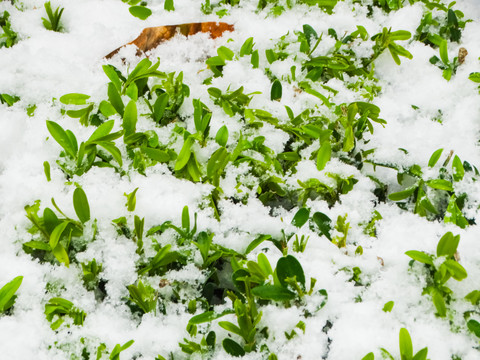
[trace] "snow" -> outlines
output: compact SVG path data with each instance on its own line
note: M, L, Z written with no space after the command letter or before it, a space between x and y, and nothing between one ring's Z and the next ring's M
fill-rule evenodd
M299 5L275 18L267 10L256 12L257 0L241 0L241 6L230 8L226 17L202 14L199 0L175 0L175 12L163 11L163 1L146 1L153 14L145 22L130 15L127 4L119 0L65 0L51 5L66 8L61 20L66 30L61 33L45 30L40 19L45 16L42 0L23 0L18 8L6 1L0 2L0 12L9 11L13 29L19 33L19 42L10 48L0 48L0 94L18 95L21 100L10 107L0 104L0 288L16 276L24 276L12 313L0 315L0 355L6 359L81 359L82 340L92 353L103 342L110 352L114 346L134 339L134 344L119 355L123 359L153 359L175 353L175 359L197 358L182 353L178 344L191 337L185 328L193 315L185 310L190 299L202 297L201 288L209 276L197 251L193 263L161 275L141 277L165 298L166 314L159 312L135 316L127 305L128 286L137 282L137 243L116 232L111 220L124 216L133 225L134 214L145 219L145 230L168 221L180 227L183 207L189 206L191 227L194 213L198 213L198 230L214 233L214 243L243 254L254 239L265 233L279 240L286 231L310 238L304 253L290 251L301 262L309 286L311 277L317 280L315 291L326 289L329 299L322 309L306 318L304 309L312 310L324 300L318 293L304 298L301 307L269 302L258 307L263 313L259 328L269 327L268 336L259 340L281 359L314 359L343 360L358 359L383 347L398 357L398 330L407 328L412 337L414 352L428 346L430 360L477 360L480 356L479 339L467 330L463 313L480 310L463 299L471 291L480 289L480 249L478 224L462 228L401 210L393 201L379 202L374 193L376 183L367 175L373 175L387 185L390 193L406 189L397 183L395 170L367 164L361 169L333 157L320 172L311 156L320 147L318 141L302 149L295 173L287 172L281 179L288 190L299 188L298 182L313 178L335 188L337 183L327 173L358 179L352 190L340 196L333 206L320 199L307 199L305 207L328 215L335 226L336 217L346 215L350 225L346 248L340 248L306 225L299 230L290 223L299 206L270 208L257 199L257 191L269 174L254 175L248 162L227 166L219 184L224 192L217 205L222 221L217 221L209 204L214 185L178 178L165 163L146 169L146 177L131 169L124 177L110 168L93 167L85 174L68 179L56 163L61 148L46 129L45 120L54 121L73 132L79 141L88 139L95 127L86 127L59 111L64 107L57 99L68 93L86 93L95 104L107 98L107 81L101 65L112 64L126 74L140 61L133 46L124 47L112 60L103 59L106 54L135 38L145 27L206 21L222 21L234 24L235 31L215 40L202 33L188 38L177 36L148 53L152 61L160 57L160 72L182 72L191 92L179 111L186 121L155 128L148 117L139 117L138 131L155 129L161 143L180 153L184 137L171 134L177 125L195 133L192 100L198 98L213 112L208 146L199 149L197 159L204 165L218 147L213 139L222 125L229 127L228 149L233 150L242 132L250 141L257 136L265 137L264 144L277 154L297 146L285 132L269 124L254 129L239 115L229 116L208 96L207 87L235 90L243 85L245 94L261 91L253 97L248 108L268 111L283 124L289 124L285 104L297 115L308 108L316 115L335 116L315 97L299 90L291 79L290 68L296 64L296 77L304 77L298 62L305 54L268 64L264 54L286 33L292 40L305 23L324 35L313 56L327 55L336 42L326 32L333 27L340 37L362 24L371 36L386 26L415 33L425 8L420 2L388 14L376 8L369 17L366 7L348 0L339 1L331 16L319 8ZM418 163L424 171L424 179L437 178L439 167L449 151L479 168L480 98L476 84L468 79L469 74L480 70L480 6L477 0L458 0L454 8L462 10L473 21L465 25L460 44L448 42L450 60L465 46L469 54L448 83L442 76L442 71L428 61L439 51L414 40L398 42L414 55L397 66L387 50L375 62L375 75L382 90L371 102L379 107L387 125L374 124L374 134L367 133L358 145L362 150L376 149L367 159L406 168ZM84 263L95 258L103 267L106 296L102 302L83 286L81 266L43 263L24 252L21 245L32 239L24 207L40 199L42 210L51 206L51 197L68 216L76 219L72 198L76 183L82 187L88 197L91 213L98 226L97 238L76 258ZM460 282L450 279L447 284L453 291L447 318L438 317L430 296L422 294L428 276L422 263L410 265L406 250L418 250L434 255L439 238L448 231L461 235L458 252L469 277ZM52 297L66 298L88 314L82 327L69 320L54 332L44 315L45 305ZM463 215L478 222L480 195L479 177L469 173L454 186L456 195L469 194ZM222 45L234 50L237 58L223 66L223 77L213 78L210 86L202 83L212 75L204 63ZM336 78L324 84L340 92L335 96L317 84L313 87L336 104L367 100ZM260 68L252 68L249 56L239 58L238 52L246 38L252 37L260 55ZM282 254L267 240L246 256L253 261L261 251L266 254L273 268ZM230 335L214 321L209 326L217 333L216 351L208 356L213 359L234 359L222 349L221 340ZM282 82L283 94L280 101L270 101L271 81L263 70L266 66ZM154 237L162 247L171 243L176 250L176 231L170 229ZM370 221L375 209L383 216L376 223L376 237L365 235L362 226ZM359 56L370 56L373 41L354 42L352 48ZM125 195L137 188L135 213L127 212ZM426 167L431 154L441 147L445 151L434 169ZM165 279L178 285L180 300L175 304L173 287L158 285ZM243 359L266 359L268 352L249 352ZM46 181L43 164L47 160L51 167L51 182ZM361 271L359 284L352 280L352 270L357 266ZM147 254L155 254L151 239L144 239ZM387 301L395 301L391 313L381 310ZM119 146L128 170L126 150L119 138ZM121 118L115 114L115 132L121 129ZM295 328L297 335L290 341L284 335ZM218 312L232 304L228 300L214 309ZM36 104L34 115L28 116L25 108ZM147 107L139 102L139 115L149 112ZM264 157L253 151L248 155L261 161ZM301 319L305 324L305 332L295 327ZM199 299L195 314L203 313ZM236 322L233 314L221 319ZM289 50L298 52L297 42ZM356 254L359 245L364 254Z

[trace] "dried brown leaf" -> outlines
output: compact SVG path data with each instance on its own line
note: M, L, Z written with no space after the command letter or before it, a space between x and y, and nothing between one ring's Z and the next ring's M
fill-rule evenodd
M201 23L192 23L145 28L139 36L133 41L118 48L104 57L108 59L114 56L122 48L127 45L134 45L138 48L137 53L138 56L156 47L161 43L170 39L178 33L187 36L193 35L200 32L205 33L209 33L211 38L215 39L216 38L222 36L225 31L234 31L234 26L233 25L221 22L203 22Z

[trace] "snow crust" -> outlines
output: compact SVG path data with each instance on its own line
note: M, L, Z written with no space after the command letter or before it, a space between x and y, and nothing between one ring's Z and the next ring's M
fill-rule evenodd
M122 178L111 169L95 168L73 180L82 186L88 197L92 214L99 223L99 237L82 256L86 261L95 257L103 265L108 297L101 303L80 284L81 268L41 264L23 252L21 244L27 240L29 224L23 207L39 199L47 207L52 197L67 214L75 217L71 200L74 188L66 182L62 171L54 165L60 149L48 132L44 121L52 119L84 139L93 131L81 126L78 121L60 114L60 103L51 101L67 93L87 93L95 101L105 99L107 78L102 70L108 52L130 41L148 26L219 20L215 14L203 15L197 0L175 0L176 12L163 11L163 1L148 2L153 14L144 22L130 15L127 5L119 0L63 0L65 33L48 32L42 25L43 1L25 0L23 12L5 1L0 4L0 11L9 10L13 26L22 39L14 47L0 49L0 93L17 94L22 99L12 107L0 106L0 286L21 274L24 278L12 315L0 317L0 354L2 359L68 359L85 335L106 344L108 349L132 339L136 342L120 356L125 359L153 359L158 355L178 351L178 343L188 336L185 327L192 315L170 306L166 315L145 314L140 320L131 314L123 299L129 295L126 286L137 281L135 244L116 233L110 221L125 214L125 195L138 187L136 213L145 218L146 228L169 220L178 224L184 205L198 214L199 229L214 231L217 244L242 252L259 233L280 236L298 209L272 211L253 197L245 204L222 200L218 205L223 214L221 222L216 222L210 209L203 206L212 186L175 178L162 164L148 170L147 177L136 173ZM314 211L328 212L333 220L347 213L351 226L347 248L341 249L307 228L296 233L310 237L305 253L295 254L308 277L317 278L317 287L328 291L328 302L318 314L305 320L306 329L288 342L283 334L294 329L301 316L297 307L264 306L261 325L270 327L269 349L281 359L305 359L354 360L382 346L398 356L398 330L404 326L411 333L415 350L428 346L430 359L450 360L453 354L464 360L479 360L478 338L467 332L453 330L462 319L462 298L471 290L480 290L480 232L477 224L461 229L453 225L434 222L402 210L392 203L375 204L374 184L366 175L373 169L360 171L335 159L329 162L324 171L355 177L360 181L331 208L323 201L309 201L306 205ZM374 161L409 166L416 164L426 167L430 154L437 149L453 150L461 158L479 167L480 95L467 75L480 69L480 6L476 0L458 0L456 6L474 21L467 24L459 47L448 48L451 58L461 45L470 53L451 81L446 82L439 69L428 62L437 51L418 42L404 45L414 56L397 66L386 51L375 63L375 76L379 78L382 91L372 102L380 108L385 127L376 125L367 147L376 149ZM334 26L339 34L352 31L361 24L373 35L385 26L415 32L423 12L419 3L388 15L378 10L372 18L349 1L339 2L331 16L319 10L302 7L275 17L266 17L266 12L254 13L256 2L252 0L220 20L234 24L235 31L213 41L203 33L189 38L176 37L151 52L151 58L161 57L161 71L182 71L193 97L199 97L213 112L211 134L227 123L230 133L229 143L235 143L241 125L213 104L201 82L207 77L204 62L222 44L237 52L245 39L253 35L257 49L271 48L276 39L309 23L319 34ZM455 292L455 309L449 320L436 317L432 301L421 293L425 285L420 266L409 268L408 249L435 253L437 241L447 231L462 235L458 251L469 276L460 283L450 280L449 285ZM315 99L308 96L297 97L294 89L284 85L283 97L277 104L269 101L271 82L260 69L253 69L245 58L226 64L223 77L214 79L211 85L222 89L244 87L246 93L261 91L250 104L287 120L283 105L290 105L295 114ZM52 331L44 315L44 305L53 294L71 300L88 314L84 325ZM328 180L307 158L299 163L296 174L288 178L286 186L312 178ZM267 146L279 153L288 139L268 124L260 130ZM235 182L247 169L230 167L221 183L227 197L239 197ZM469 219L478 216L480 184L472 181L464 186L469 195ZM205 275L193 265L174 275L179 282L201 282ZM364 234L360 224L368 222L374 209L383 214L374 238ZM361 100L333 79L327 85L339 90L338 102ZM393 169L378 169L375 175L389 181L392 191L400 191ZM133 64L137 62L133 49L125 48L111 63L124 70L121 55ZM281 255L272 245L263 245L249 255L253 259L265 247L273 265ZM275 75L289 74L289 61L270 67ZM361 286L355 286L347 269L361 268ZM52 164L52 182L47 182L43 170L44 160ZM333 45L322 41L315 52L322 54ZM213 359L231 359L219 346ZM35 116L28 117L24 108L36 103ZM387 301L396 302L391 312L381 311ZM190 98L182 106L183 113L192 113ZM354 255L357 245L363 246L363 255ZM251 353L244 359L260 359L259 354ZM58 292L46 293L47 284ZM441 122L431 121L441 112ZM194 130L192 118L185 125Z

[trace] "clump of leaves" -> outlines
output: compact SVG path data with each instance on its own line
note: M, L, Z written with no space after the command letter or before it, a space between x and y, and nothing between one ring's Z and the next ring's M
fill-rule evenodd
M81 142L79 146L75 135L69 130L64 130L58 123L51 121L47 121L47 128L51 135L64 150L60 154L60 159L56 162L68 177L72 177L75 175L81 175L88 171L92 166L105 167L110 167L115 169L120 172L123 162L120 150L116 146L113 140L117 139L123 135L123 130L113 133L114 120L110 120L99 126L85 142ZM114 159L117 165L111 163Z
M87 314L82 310L74 306L74 305L71 301L61 298L51 298L45 306L45 311L46 319L51 323L50 327L54 330L58 329L65 321L67 317L73 319L73 324L83 326L83 324Z
M140 312L145 313L153 312L156 313L158 297L158 293L149 285L144 285L141 280L136 285L134 284L127 286L130 296L128 299L128 301L134 304L138 308Z
M51 4L50 0L44 4L44 5L48 18L49 19L43 18L42 17L44 27L48 30L54 31L56 32L60 32L64 29L60 21L62 15L64 10L64 8L57 7L55 11L52 10Z
M39 216L40 206L40 201L38 200L32 205L25 206L26 216L33 224L29 231L33 236L33 240L27 242L23 244L23 249L28 253L42 261L55 262L55 260L68 267L71 261L75 260L75 254L85 250L87 242L94 239L96 231L95 221L91 223L93 235L91 239L85 239L84 234L87 222L90 220L90 210L87 198L85 193L82 188L77 187L74 192L73 197L73 205L78 218L78 221L71 218L64 214L58 207L52 197L52 203L60 215L64 216L59 218L55 212L48 207L44 209L43 216Z
M101 301L105 298L106 294L105 287L105 280L102 279L100 275L103 269L102 264L98 263L95 258L88 262L81 263L82 271L82 280L84 285L87 290L94 292L95 298Z
M403 30L393 31L384 27L381 33L375 35L370 38L376 42L373 48L374 53L372 57L372 61L380 56L381 53L388 49L392 57L397 65L401 64L400 56L405 57L409 59L413 58L412 54L402 46L396 43L396 41L403 40L407 40L411 38L411 33L407 31Z
M86 107L67 110L66 113L69 117L79 119L80 124L87 126L90 124L99 125L98 116L97 114L91 115L95 104L92 102L86 102L90 97L89 95L77 93L70 93L62 96L59 99L62 104L69 105L79 106L80 105L87 105Z
M0 14L0 27L2 31L1 33L0 31L0 48L4 47L8 48L11 47L17 42L18 34L12 29L10 19L10 14L6 11L5 10L1 16Z
M412 165L409 169L399 170L397 177L400 184L409 179L415 182L404 190L390 194L388 198L398 203L402 208L407 209L408 204L402 200L411 199L414 214L434 219L443 219L445 223L453 223L462 228L464 228L469 225L469 221L464 217L461 211L464 205L466 195L456 195L454 189L454 183L463 180L466 170L473 171L473 169L468 162L462 162L458 156L453 157L453 153L452 151L447 157L440 169L438 177L428 180L423 178L423 169L418 165ZM442 155L443 149L437 149L431 156L428 163L429 168L434 167ZM451 172L446 168L452 157L453 158ZM430 194L433 193L438 200L434 203ZM447 203L446 209L442 204Z
M457 260L457 249L460 239L460 235L455 236L449 231L439 239L435 256L424 252L414 250L408 251L405 254L414 260L424 264L428 272L427 281L427 285L422 293L429 294L436 309L438 316L443 317L447 315L447 305L451 298L452 290L446 286L446 282L451 278L460 281L467 277L467 272Z
M457 69L460 64L458 60L458 57L454 57L452 61L449 60L447 44L447 40L443 39L437 35L431 37L431 41L439 46L439 52L440 58L434 56L429 59L430 63L438 67L443 70L443 76L448 82L451 78L455 74Z
M415 38L433 47L439 46L437 42L434 39L437 35L446 40L454 42L460 42L462 33L466 24L472 20L464 20L464 13L459 10L454 10L455 1L453 1L447 6L439 2L425 2L425 5L430 11L425 12L422 18L421 22L416 31Z
M239 114L243 115L246 107L250 102L252 98L252 95L256 94L256 92L248 94L244 94L244 90L243 86L234 91L227 90L224 94L220 89L213 87L208 88L208 92L214 103L219 106L223 109L225 113L231 117L238 113Z
M5 314L11 309L14 304L17 297L16 293L22 282L24 276L17 276L12 280L4 285L4 286L0 288L0 314Z
M383 348L381 348L381 354L383 359L387 358L391 360L399 359L402 360L427 360L428 348L426 347L420 350L414 354L412 342L411 337L407 329L401 327L399 334L399 342L400 358L395 358L390 352ZM374 353L372 352L362 358L362 360L374 360L375 358Z

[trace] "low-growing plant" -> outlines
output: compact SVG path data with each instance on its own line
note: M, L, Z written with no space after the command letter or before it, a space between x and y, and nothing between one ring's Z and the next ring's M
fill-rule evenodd
M23 280L23 276L18 276L13 279L0 288L0 314L8 313L16 301L17 295L15 294L19 288Z
M428 348L426 347L420 350L414 354L412 342L410 334L406 328L401 328L399 334L399 347L400 357L398 358L394 357L390 352L383 348L380 349L383 360L386 358L392 360L398 359L403 360L427 360ZM372 352L363 357L362 360L374 360L375 358L374 353Z
M425 5L430 11L425 12L416 31L415 39L416 39L434 47L439 46L437 42L432 38L439 36L444 39L454 42L460 42L462 33L466 24L472 20L464 20L464 13L459 10L454 10L453 7L455 4L454 0L447 6L440 2L424 1Z
M125 350L129 348L134 342L134 340L131 340L122 345L118 344L117 343L110 353L109 360L120 360L120 353Z
M91 114L94 109L94 102L86 102L90 97L89 95L77 93L70 93L62 96L59 100L62 104L69 105L87 105L86 107L67 110L66 113L69 117L74 118L78 118L80 123L85 126L88 126L89 124L99 125L98 123L96 124L95 123L97 119Z
M460 235L455 236L450 232L448 232L439 239L435 256L424 252L414 250L408 251L405 254L414 260L424 264L427 271L427 285L424 289L423 294L429 294L436 309L438 316L443 317L447 316L447 305L451 298L452 290L445 285L450 278L460 281L467 277L467 272L460 263L456 260L457 254L457 249L460 239Z
M446 223L453 223L462 228L464 228L469 225L469 221L465 218L461 211L464 205L466 194L455 195L454 184L463 180L466 170L474 171L470 164L466 162L462 162L458 156L453 157L453 152L451 152L447 157L443 164L440 168L438 177L428 180L423 178L423 169L418 165L413 165L407 169L398 171L397 179L401 184L409 178L414 180L414 183L407 188L399 192L391 193L388 197L391 201L396 201L402 208L407 209L408 203L402 201L410 198L413 206L413 212L418 215L435 219L442 219ZM442 155L443 149L437 149L431 156L428 163L429 168L434 167ZM446 168L452 157L453 158L451 172ZM438 201L433 202L429 194L433 192Z
M396 43L396 41L407 40L411 39L411 33L405 30L401 30L393 31L384 27L381 33L375 35L370 38L376 42L373 48L374 53L371 60L375 60L381 54L388 49L393 59L397 65L401 64L400 56L405 57L409 59L413 58L412 54L402 46Z
M18 38L18 34L13 30L10 20L10 15L8 11L4 11L0 18L0 27L2 31L0 34L0 48L4 47L9 48L13 46L17 42Z
M158 298L158 293L151 286L142 284L142 281L138 281L137 285L133 284L127 286L130 296L127 300L132 303L138 307L139 311L145 314L146 313L152 312L156 313Z
M117 139L123 135L124 131L112 132L114 124L114 120L110 120L99 126L85 142L81 142L79 146L75 135L69 130L64 130L58 123L51 121L47 121L47 129L59 145L64 149L60 154L60 158L57 163L65 174L69 177L76 175L81 175L88 171L92 166L105 167L110 167L115 169L120 172L123 164L122 156L120 151L116 146L113 140ZM118 165L111 164L113 159Z
M252 95L257 94L257 92L252 93L248 94L244 94L244 89L245 88L241 87L234 91L227 90L224 94L220 89L213 87L208 88L208 92L214 103L219 106L223 109L225 113L231 117L238 113L238 114L243 115L246 107L248 106L252 98Z
M137 65L126 77L117 68L112 65L103 65L103 69L106 75L111 81L108 85L108 96L111 106L123 117L124 105L120 95L126 95L135 101L149 91L148 84L148 78L166 78L166 74L157 70L160 64L160 59L154 65L148 58L144 58Z
M74 305L71 301L61 298L55 297L57 298L51 298L45 306L45 313L47 321L51 323L50 327L54 330L56 330L65 322L66 318L70 318L73 320L73 324L76 325L83 326L84 321L87 315L84 311L74 306Z
M64 8L57 7L55 11L52 10L51 4L50 0L44 4L44 5L46 13L48 17L48 19L44 18L42 18L43 24L46 29L49 30L57 32L61 32L63 29L63 27L60 21L62 15L64 10Z
M87 198L85 193L81 188L77 187L74 192L73 197L73 204L78 221L71 218L64 214L58 207L52 197L52 203L57 211L63 216L59 218L54 211L47 207L43 212L43 216L39 216L40 206L40 201L38 200L32 205L25 206L26 216L33 224L29 231L33 235L33 240L23 243L23 249L28 253L42 261L54 262L55 260L68 267L71 262L75 259L75 254L82 251L86 248L87 242L91 241L95 238L96 230L96 225L95 221L89 223L92 229L89 232L85 231L87 224L90 220L90 210ZM88 232L91 238L84 238Z
M212 57L208 58L205 62L213 73L215 78L216 77L222 76L223 66L227 64L225 62L233 60L235 55L233 51L228 48L224 46L220 46L217 50L217 56Z
M82 280L84 285L87 290L94 292L96 299L100 301L104 299L106 295L105 286L105 281L99 276L102 272L103 268L102 264L98 263L95 258L88 262L81 263L82 271Z
M431 37L431 41L439 46L439 50L440 58L434 56L429 59L430 63L438 67L443 70L443 76L448 82L451 78L453 74L454 75L459 65L458 57L454 57L452 61L449 60L447 45L447 41L437 35Z

